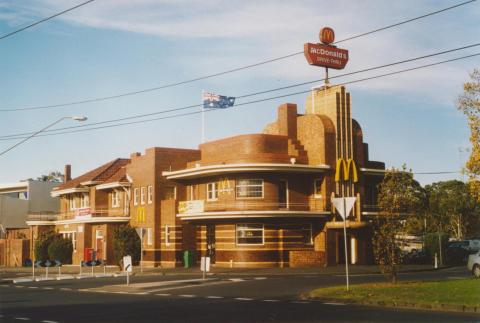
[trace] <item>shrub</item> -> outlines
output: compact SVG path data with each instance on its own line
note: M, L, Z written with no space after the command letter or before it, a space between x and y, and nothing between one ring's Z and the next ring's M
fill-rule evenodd
M55 239L56 235L56 233L52 231L45 231L47 232L42 232L38 238L35 242L34 253L35 251L35 260L38 261L45 261L49 259L48 248L51 242Z
M430 233L426 235L425 236L425 250L427 255L432 262L434 261L435 253L436 253L439 261L440 263L440 254L439 237L438 233ZM445 264L446 256L445 258L447 244L449 237L447 234L442 234L440 235L441 245L441 254L444 262Z
M49 259L53 261L57 260L64 264L70 264L72 261L73 245L71 240L64 238L60 235L57 235L50 243L48 247L48 253Z
M114 230L113 237L113 243L114 255L115 261L119 264L123 257L127 255L132 256L132 261L137 264L140 259L140 239L136 232L134 228L127 224L128 225L122 225L118 227Z

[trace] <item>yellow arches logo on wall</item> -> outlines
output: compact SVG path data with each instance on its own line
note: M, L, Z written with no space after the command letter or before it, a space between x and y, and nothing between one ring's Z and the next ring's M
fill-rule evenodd
M335 181L340 182L342 170L343 172L343 180L346 181L350 180L350 169L352 173L352 175L351 179L352 179L354 183L358 182L358 179L357 168L354 160L350 158L346 160L342 158L341 158L337 160L336 164Z
M218 189L219 193L228 193L230 194L232 190L230 186L230 182L229 182L228 178L223 178L219 180L219 187Z
M141 223L146 221L145 208L146 207L138 207L137 210L137 219L136 219L138 223Z

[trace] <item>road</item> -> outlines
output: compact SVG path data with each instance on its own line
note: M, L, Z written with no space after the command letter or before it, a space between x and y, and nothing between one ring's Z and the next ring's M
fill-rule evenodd
M196 322L350 322L480 322L480 316L476 314L453 313L358 306L320 301L304 301L299 298L300 294L317 287L336 285L344 283L343 275L315 273L294 274L256 275L253 270L247 274L239 275L234 273L209 276L206 282L199 282L200 275L150 275L132 277L130 287L125 287L125 277L54 281L18 284L7 282L0 284L0 313L2 322L18 322L22 321L41 322ZM421 280L456 279L470 276L464 268L451 268L439 271L431 272L404 273L400 275L400 280ZM376 274L358 274L351 277L351 284L367 282L384 281L384 276Z

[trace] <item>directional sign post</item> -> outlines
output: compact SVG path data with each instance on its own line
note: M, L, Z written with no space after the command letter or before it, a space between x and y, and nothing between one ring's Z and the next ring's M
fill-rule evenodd
M127 287L129 284L129 275L132 271L132 260L131 256L128 255L123 257L123 261L124 271L126 272L127 282Z
M52 264L48 259L44 264L46 268L46 278L48 278L48 270L49 268Z
M143 259L143 239L146 232L145 228L139 227L141 228L135 228L135 229L137 233L140 238L141 242L141 249L140 266L140 270L142 274L143 272L143 263L142 265Z
M62 277L61 276L61 268L62 264L59 260L55 260L54 266L57 267L58 267L58 278Z
M205 279L206 272L209 272L210 270L210 257L201 257L201 264L202 278Z
M333 203L336 209L344 221L344 242L345 256L346 278L346 286L348 292L349 290L349 282L348 259L347 239L346 228L346 222L349 215L357 198L353 197L342 197L340 198L333 198Z

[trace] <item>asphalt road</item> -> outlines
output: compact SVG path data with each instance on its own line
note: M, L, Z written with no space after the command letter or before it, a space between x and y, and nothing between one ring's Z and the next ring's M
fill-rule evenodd
M130 287L125 287L125 277L38 282L34 283L14 284L7 282L0 284L0 313L2 322L82 322L266 322L270 321L287 322L474 322L480 322L480 316L476 314L453 313L358 306L320 301L304 301L299 298L300 293L319 287L345 283L343 275L321 274L281 274L259 276L252 272L246 275L228 274L209 276L205 283L187 280L200 278L200 275L174 275L166 276L154 275L132 277ZM470 276L464 268L452 268L439 271L401 274L400 280L455 279ZM351 277L351 284L366 282L383 281L385 277L375 274L358 274ZM183 283L170 283L182 279Z

